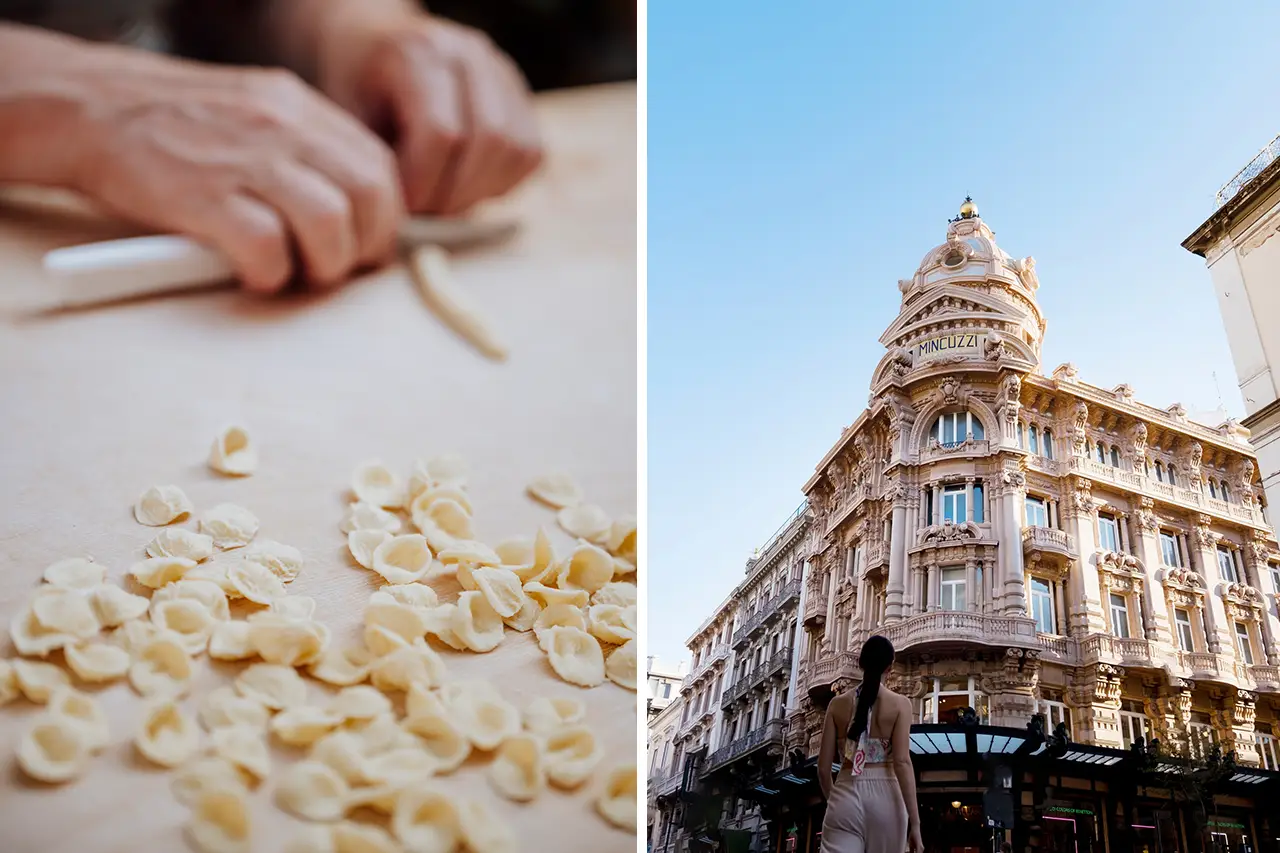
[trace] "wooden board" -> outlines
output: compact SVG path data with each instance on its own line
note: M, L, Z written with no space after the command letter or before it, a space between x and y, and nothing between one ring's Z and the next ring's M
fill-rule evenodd
M548 526L561 553L572 540L554 527L554 514L522 494L529 478L558 468L574 473L590 499L616 515L636 510L635 88L627 85L551 95L541 102L551 155L543 175L502 206L523 219L523 231L509 246L455 259L455 274L511 347L507 364L482 359L425 311L402 269L389 270L327 296L264 302L231 293L205 294L39 320L0 319L0 614L7 626L50 561L90 553L119 580L155 532L134 522L130 505L151 484L175 483L185 488L198 510L226 500L242 504L261 518L261 536L300 547L308 563L290 593L311 596L339 639L356 637L363 601L376 584L349 560L339 528L351 469L369 456L406 469L415 457L454 451L469 459L477 536L489 542ZM78 782L56 789L23 779L13 759L14 741L41 709L20 699L0 708L0 848L7 853L102 853L184 850L179 831L187 812L169 793L170 774L139 761L130 746L140 700L125 684L98 691L111 719L113 743ZM517 704L545 694L582 696L610 764L636 759L636 694L608 684L585 692L556 680L529 636L513 635L490 655L449 655L447 664L460 677L494 679ZM525 849L620 851L635 849L635 837L610 827L592 809L598 782L575 794L548 793L527 807L507 804L490 791L479 766L449 779L452 790L484 798L510 816ZM53 246L126 234L119 226L45 218L32 222L10 212L0 219L0 289L11 306L38 287L39 254ZM209 445L222 424L242 420L261 444L261 471L244 481L220 477L204 466ZM278 851L302 824L273 806L270 781L254 796L254 851ZM196 695L226 680L239 666L204 671ZM273 747L278 767L295 753ZM6 633L2 655L15 654Z

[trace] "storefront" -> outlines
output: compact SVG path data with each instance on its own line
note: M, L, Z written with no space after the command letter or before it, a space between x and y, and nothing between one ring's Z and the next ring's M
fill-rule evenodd
M923 837L926 853L993 853L1007 840L1015 853L1031 850L1053 853L1280 853L1280 773L1242 768L1222 781L1207 815L1149 782L1135 753L1073 743L1051 755L1037 735L1027 731L998 727L936 724L912 726L911 741ZM776 853L819 853L825 804L818 789L815 759L780 770L747 795L770 803L770 812L779 816L771 828L770 850ZM989 789L1005 787L1012 805L1012 827L991 826Z

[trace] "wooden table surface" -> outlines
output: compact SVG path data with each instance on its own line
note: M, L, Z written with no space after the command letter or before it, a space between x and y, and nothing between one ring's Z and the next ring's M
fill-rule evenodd
M617 516L636 511L636 129L633 85L551 94L541 101L550 156L542 175L502 205L522 218L524 231L512 244L456 258L456 276L511 347L507 364L485 361L428 314L402 269L387 270L327 296L264 302L229 292L180 297L36 320L5 313L0 323L0 616L6 626L54 559L86 554L105 564L117 584L156 532L133 521L131 504L150 485L174 483L185 489L198 511L225 500L246 506L261 520L260 536L300 547L308 564L289 592L313 597L337 641L357 637L363 603L379 579L350 562L339 526L352 467L374 456L406 471L414 458L457 452L469 460L477 537L491 543L547 525L561 554L573 541L555 527L554 514L523 495L528 479L551 470L571 471L591 500ZM14 744L42 708L19 698L0 709L0 849L7 853L100 853L185 850L179 830L188 813L169 793L170 773L137 759L131 745L141 699L123 681L96 692L111 717L113 743L77 782L58 788L26 782L13 759ZM574 795L548 791L527 807L506 803L488 788L481 766L462 768L451 789L482 798L509 816L524 849L619 851L634 849L634 836L608 826L592 808L605 766L636 760L636 694L609 683L584 691L555 679L530 635L510 634L498 651L487 655L444 654L455 677L493 679L517 705L539 695L581 696L607 756L595 781ZM0 216L0 308L18 306L40 286L38 259L48 248L129 233L118 225L8 213ZM241 480L220 477L204 464L217 429L232 421L246 423L261 447L259 473ZM278 851L302 824L273 805L270 779L254 794L254 851ZM201 660L199 681L184 707L242 668ZM277 771L298 753L272 745ZM313 698L327 689L308 678ZM16 655L5 633L2 656Z

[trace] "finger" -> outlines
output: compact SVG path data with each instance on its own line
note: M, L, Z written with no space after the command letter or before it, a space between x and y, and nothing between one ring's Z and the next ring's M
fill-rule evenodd
M384 63L380 85L389 95L397 129L396 151L405 201L409 211L420 213L439 213L442 184L457 155L465 130L462 94L452 69L439 58L415 43L406 48L397 61Z
M300 254L308 282L325 288L340 283L350 272L357 262L357 244L352 209L344 192L319 172L299 162L284 159L255 178L252 186L245 188L276 209L286 223Z
M355 250L356 264L363 266L383 261L393 252L398 229L406 211L393 153L384 147L384 155L371 160L362 158L353 152L333 152L317 149L303 153L300 157L301 162L314 169L339 188L345 195L351 211L356 245Z
M287 284L292 274L292 261L287 227L277 212L262 202L247 195L236 193L192 210L191 215L174 224L180 231L214 246L226 255L243 286L250 291L266 294L278 292Z
M466 130L456 162L447 178L441 213L455 214L468 210L484 197L486 186L495 183L495 172L501 165L505 149L504 126L508 100L502 84L488 68L468 55L454 62L453 69L461 93Z
M502 133L506 144L494 167L488 174L489 178L480 189L481 199L503 195L518 185L537 169L543 161L543 145L527 82L514 62L507 56L496 52L494 59L495 69L503 84L503 94L506 100Z

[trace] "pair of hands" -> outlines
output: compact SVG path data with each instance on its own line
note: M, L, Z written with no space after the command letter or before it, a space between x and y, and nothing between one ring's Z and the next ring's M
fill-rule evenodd
M394 252L397 227L407 212L452 216L511 189L537 168L543 156L527 84L513 62L477 31L411 12L332 37L328 41L339 48L317 53L317 90L288 71L221 67L173 60L118 48L95 48L65 72L62 91L71 93L79 116L71 185L115 213L157 229L185 233L225 252L247 289L273 293L299 273L312 285L326 287L343 281L353 270L378 263Z

